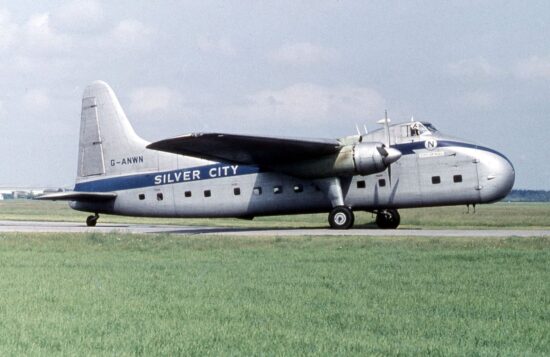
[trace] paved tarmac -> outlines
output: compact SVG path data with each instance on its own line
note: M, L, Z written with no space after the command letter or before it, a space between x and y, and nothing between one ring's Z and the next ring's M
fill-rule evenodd
M295 236L299 235L314 236L398 236L461 237L538 237L546 236L550 238L550 230L510 230L506 229L498 230L493 229L487 230L411 229L384 230L376 229L363 229L335 230L323 228L293 229L272 229L250 228L191 226L161 225L133 224L118 224L100 223L95 227L87 227L84 223L68 222L9 221L0 221L0 232L61 233L87 233L91 232L112 233L112 232L138 234L148 234L161 233L194 235L198 234L207 235L272 236Z

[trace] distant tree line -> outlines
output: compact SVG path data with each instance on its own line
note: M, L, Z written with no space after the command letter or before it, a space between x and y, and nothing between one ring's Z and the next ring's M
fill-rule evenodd
M511 193L502 201L517 202L550 202L550 191L540 190L524 190L518 189L520 190L512 190Z

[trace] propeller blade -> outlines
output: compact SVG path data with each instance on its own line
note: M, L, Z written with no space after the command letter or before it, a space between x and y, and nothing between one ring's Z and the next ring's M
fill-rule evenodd
M390 147L390 140L389 125L389 121L387 113L387 109L385 112L384 125L385 135L386 143L385 143L387 147Z
M388 152L385 148L385 146L383 143L382 146L377 146L376 148L377 150L380 154L381 155L385 158L386 157L390 154Z

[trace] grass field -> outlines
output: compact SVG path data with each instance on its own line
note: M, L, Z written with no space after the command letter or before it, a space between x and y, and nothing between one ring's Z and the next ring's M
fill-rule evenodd
M480 238L417 238L323 237L255 238L161 235L121 235L1 234L0 242L0 355L290 355L478 355L541 356L550 354L550 238L510 239Z
M332 237L227 237L168 235L77 234L0 234L0 355L289 355L401 355L550 356L550 238L405 238L336 236ZM477 215L465 214L465 207L402 210L402 228L549 228L549 204L498 204L479 207ZM226 219L207 220L151 219L103 216L100 222L116 222L264 227L327 227L325 214L257 218L253 221ZM82 221L87 214L70 210L64 203L12 201L0 203L0 219ZM372 227L371 214L358 214L358 227Z
M401 228L450 228L473 229L518 228L526 229L545 228L550 228L550 204L522 203L500 203L496 204L478 206L476 214L466 214L466 207L462 206L413 209L406 209L400 210L401 218ZM168 219L142 218L101 215L99 223L140 223L163 224L196 225L273 228L282 227L328 227L327 214L310 214L304 215L266 217L258 217L251 221L236 219ZM24 220L84 222L88 213L71 210L65 202L49 202L26 200L13 200L9 201L0 201L0 220ZM373 215L366 212L356 212L356 228L376 228Z

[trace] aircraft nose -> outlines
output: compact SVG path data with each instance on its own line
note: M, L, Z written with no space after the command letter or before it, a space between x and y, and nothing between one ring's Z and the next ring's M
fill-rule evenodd
M483 202L494 202L506 197L511 190L515 180L515 171L513 166L509 160L503 155L497 152L492 152L484 151L480 160L482 164L479 177L481 190L481 197Z

